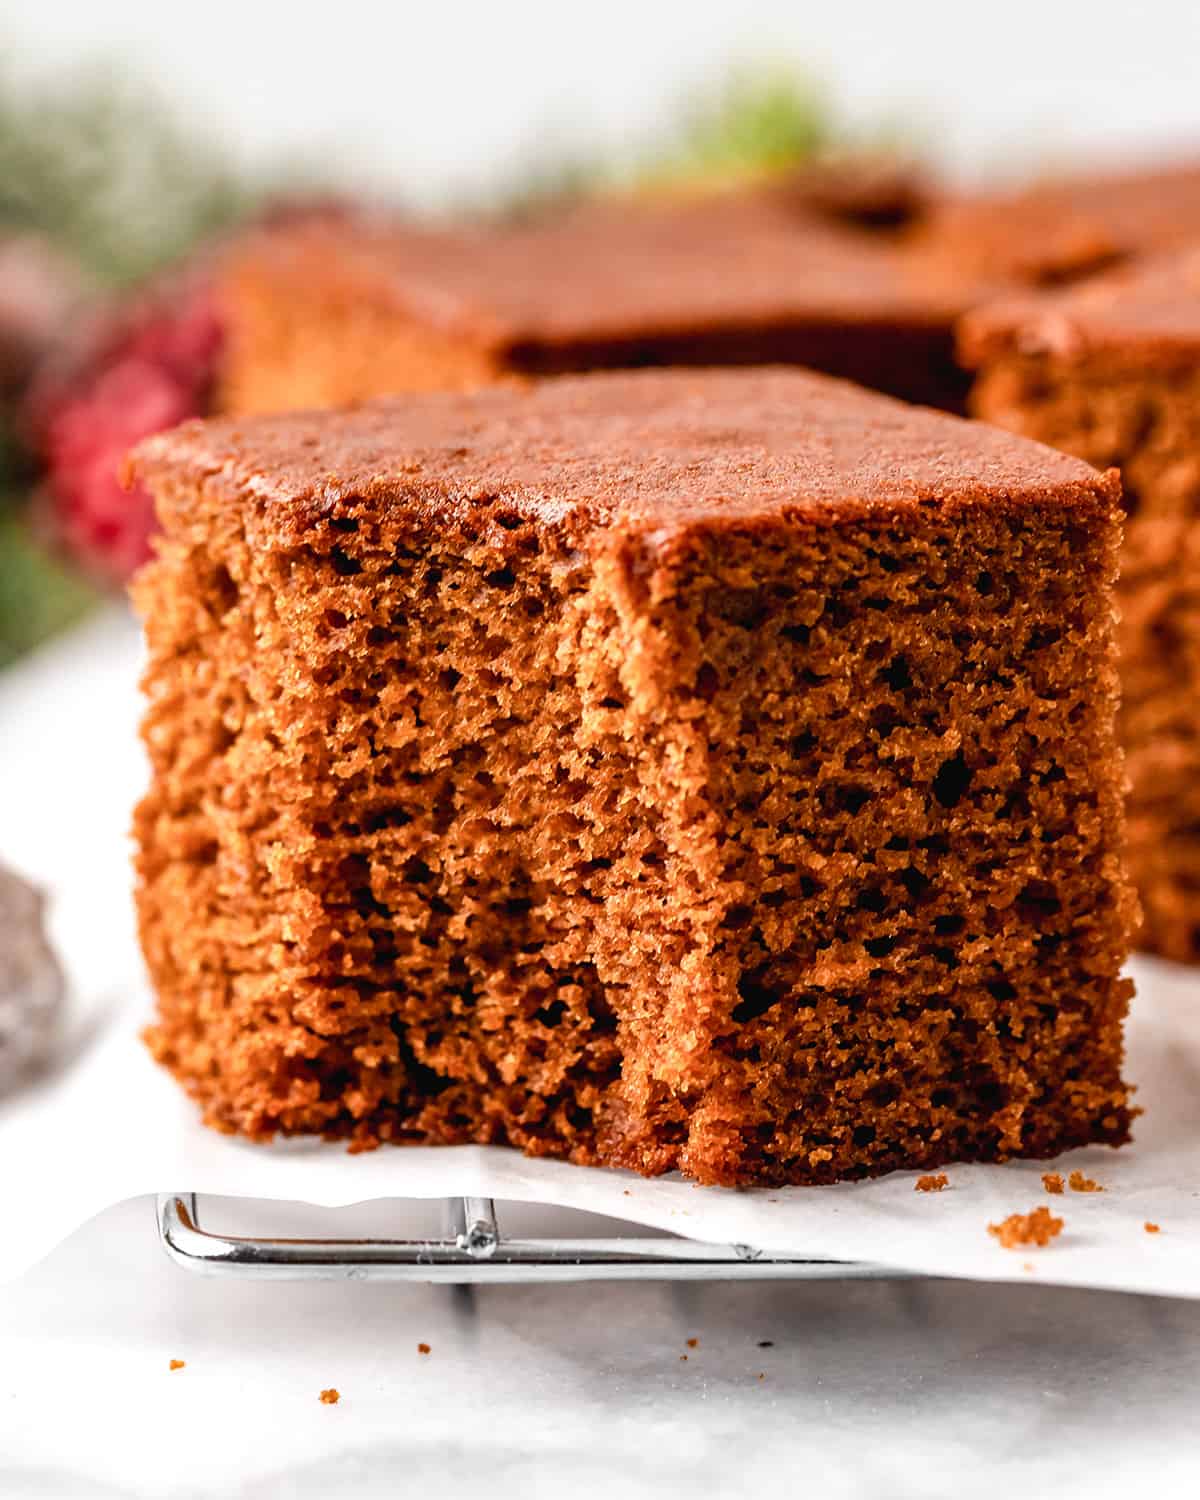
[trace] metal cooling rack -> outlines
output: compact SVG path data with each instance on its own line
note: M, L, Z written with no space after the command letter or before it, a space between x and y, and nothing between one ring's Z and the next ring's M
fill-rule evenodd
M624 1235L608 1238L507 1237L501 1233L493 1200L479 1197L445 1198L447 1229L444 1237L423 1239L352 1238L348 1239L249 1237L216 1233L201 1226L198 1195L194 1193L159 1194L156 1205L159 1234L166 1252L179 1265L202 1274L250 1276L263 1279L340 1279L489 1284L567 1282L594 1280L726 1280L903 1277L905 1273L868 1263L772 1255L745 1245L712 1245L678 1237Z

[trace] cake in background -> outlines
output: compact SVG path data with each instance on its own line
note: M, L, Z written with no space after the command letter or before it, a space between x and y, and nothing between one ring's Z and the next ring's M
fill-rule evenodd
M946 195L931 201L916 233L955 276L972 275L986 281L1033 286L1050 286L1080 280L1121 262L1200 241L1200 161L1193 157L1048 176L1006 191Z
M961 406L965 387L953 355L953 325L984 289L934 275L889 232L848 218L827 177L821 195L787 183L685 194L607 198L527 223L434 228L361 218L329 223L300 222L241 239L225 260L217 286L227 337L216 394L218 409L235 414L345 405L382 394L433 389L470 389L511 378L662 365L736 365L781 362L804 365L918 402L949 408Z
M1077 455L1100 467L1119 466L1123 476L1127 514L1118 592L1123 699L1121 722L1131 788L1128 809L1128 856L1145 913L1139 946L1179 960L1200 961L1200 254L1197 250L1138 262L1077 287L983 309L965 321L961 343L963 361L979 371L971 406L979 417Z

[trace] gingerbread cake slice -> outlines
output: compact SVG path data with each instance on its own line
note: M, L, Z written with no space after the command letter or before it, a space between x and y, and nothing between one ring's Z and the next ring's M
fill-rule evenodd
M1014 287L1045 287L1079 282L1120 263L1185 247L1200 238L1200 159L1154 161L1055 176L1002 191L944 195L929 201L926 215L917 228L915 239L930 248L956 281L970 275Z
M972 404L980 416L1103 466L1118 465L1122 472L1128 513L1118 589L1123 697L1121 724L1131 783L1128 817L1128 857L1145 912L1139 942L1150 950L1185 962L1200 958L1200 255L1190 252L1114 272L1080 288L984 309L963 324L962 356L979 371Z
M145 733L154 779L136 817L140 933L160 1004L149 1042L219 1128L257 1137L315 1131L367 1147L384 1141L487 1142L655 1173L677 1168L706 1183L804 1183L1125 1140L1131 1111L1120 1071L1132 898L1122 872L1121 759L1115 743L1112 586L1120 529L1117 478L1000 430L913 408L821 376L778 370L618 373L370 403L352 412L190 423L144 443L133 464L156 497L165 537L137 589L149 639Z
M218 294L228 338L217 395L221 409L238 414L348 404L393 392L471 388L521 377L625 367L793 363L817 368L908 399L960 410L967 385L953 358L953 323L981 294L940 264L932 271L892 234L849 226L806 205L803 194L773 187L671 198L617 198L529 222L435 228L361 216L291 222L243 243L230 255Z

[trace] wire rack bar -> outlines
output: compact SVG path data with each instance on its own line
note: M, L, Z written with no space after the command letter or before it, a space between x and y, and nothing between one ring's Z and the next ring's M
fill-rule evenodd
M157 1196L157 1219L161 1242L170 1258L189 1270L212 1276L247 1276L265 1279L343 1279L488 1284L571 1282L594 1280L721 1280L897 1277L904 1275L873 1264L767 1254L745 1245L712 1245L677 1237L657 1238L633 1234L606 1238L509 1238L501 1233L493 1199L457 1196L445 1200L448 1228L445 1237L422 1239L358 1238L351 1239L250 1237L215 1233L202 1227L197 1193L168 1193Z

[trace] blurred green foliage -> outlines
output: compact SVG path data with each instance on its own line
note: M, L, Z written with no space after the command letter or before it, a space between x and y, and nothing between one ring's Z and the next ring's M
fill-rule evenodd
M753 68L747 66L734 70L714 86L683 96L678 123L661 141L653 143L638 166L637 176L647 186L682 181L745 177L793 168L834 144L837 132L826 92L813 77L790 67Z
M515 180L502 189L499 199L500 212L512 216L530 215L565 201L605 192L635 189L655 190L759 176L799 166L842 140L843 135L825 90L814 77L798 67L777 64L757 66L748 64L732 69L716 81L684 92L668 113L668 124L631 148L623 157L576 155L524 163Z
M164 100L107 70L68 74L47 83L22 86L0 69L0 231L42 235L75 260L97 288L117 289L135 284L181 255L202 238L238 222L251 211L256 198L220 150L183 127ZM79 619L98 598L96 590L47 547L29 524L25 502L30 483L0 412L0 668L52 634Z
M168 104L148 89L131 84L108 70L96 70L24 87L0 72L0 227L42 233L76 259L101 285L120 286L135 282L179 256L202 237L236 222L250 210L254 196L221 150L181 124Z
M0 669L48 637L82 617L98 597L92 588L52 555L35 537L10 500L0 495Z

